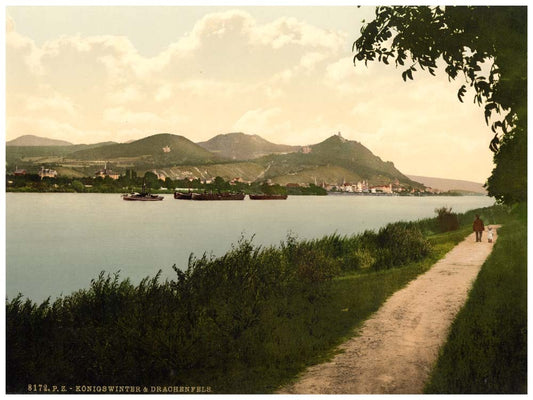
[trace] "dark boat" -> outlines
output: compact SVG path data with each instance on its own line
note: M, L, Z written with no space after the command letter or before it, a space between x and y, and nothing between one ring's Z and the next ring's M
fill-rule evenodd
M192 200L243 200L246 194L242 193L193 193L192 196Z
M176 192L174 193L174 197L175 199L184 200L191 200L192 198L193 193L192 192L184 193L180 192Z
M287 199L288 196L285 194L250 194L249 196L251 200L283 200Z
M126 194L122 195L123 200L130 201L160 201L164 199L164 197L163 196L155 195L147 193L129 193L131 194Z
M134 193L126 194L122 195L123 200L130 201L160 201L164 199L164 197L162 196L151 194L147 192L145 184L143 183L142 189L141 193Z

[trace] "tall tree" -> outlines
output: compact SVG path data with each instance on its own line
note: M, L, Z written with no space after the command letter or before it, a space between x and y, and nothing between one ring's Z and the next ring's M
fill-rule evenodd
M433 75L443 60L447 74L451 81L463 75L465 83L459 88L458 97L462 102L469 86L474 90L474 101L484 108L485 121L491 125L494 135L488 147L494 152L495 167L486 184L489 194L500 201L510 204L527 200L527 7L503 6L445 6L388 6L376 8L376 18L362 27L360 36L354 44L354 63L376 61L403 67L402 79L412 79L417 70L426 70Z

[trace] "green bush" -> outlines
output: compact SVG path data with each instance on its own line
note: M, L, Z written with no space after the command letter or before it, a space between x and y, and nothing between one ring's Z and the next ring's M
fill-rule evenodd
M85 188L82 182L78 181L79 180L74 180L72 183L72 187L75 191L81 193L79 192L84 192Z
M452 212L452 208L443 207L435 209L437 216L437 221L439 228L441 232L446 232L455 230L459 229L459 225L460 226L457 214Z
M322 253L311 249L302 248L299 254L297 264L297 276L302 282L309 283L317 283L330 280L341 272L338 264L335 260L328 257Z
M375 257L369 249L362 248L358 248L347 253L343 259L342 270L345 271L356 271L366 269L374 265L376 260Z
M413 223L397 223L390 224L379 230L376 240L378 248L374 268L379 269L389 268L401 265L411 261L417 261L428 255L430 250L430 244L424 237L419 229Z

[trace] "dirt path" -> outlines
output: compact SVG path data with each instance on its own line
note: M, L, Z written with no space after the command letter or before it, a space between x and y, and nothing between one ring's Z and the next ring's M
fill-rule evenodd
M368 394L421 393L433 365L437 358L439 349L444 343L451 324L467 297L468 292L483 263L492 250L492 244L487 243L486 232L481 243L476 243L473 233L455 247L428 271L389 298L379 310L356 332L356 336L340 346L342 352L329 362L311 367L300 378L298 382L282 389L279 393L295 393Z

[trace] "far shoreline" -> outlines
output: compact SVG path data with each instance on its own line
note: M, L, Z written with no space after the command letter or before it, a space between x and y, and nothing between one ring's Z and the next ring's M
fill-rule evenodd
M491 197L486 194L476 193L459 193L455 192L435 193L397 194L399 193L360 193L338 192L328 192L325 194L291 194L288 196L314 196L321 197L325 196L342 197ZM127 191L114 192L94 191L79 192L72 190L43 191L31 190L15 190L9 189L4 192L7 193L39 193L44 194L53 193L57 194L59 193L82 194L106 194L113 195L131 193ZM170 191L152 190L149 192L156 194L169 195L173 195L176 191Z

